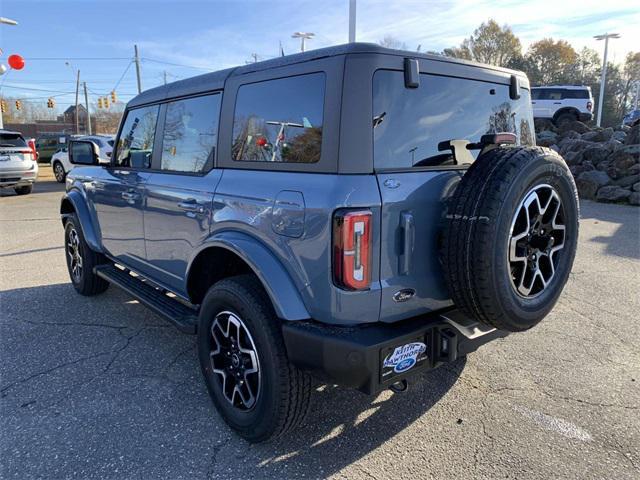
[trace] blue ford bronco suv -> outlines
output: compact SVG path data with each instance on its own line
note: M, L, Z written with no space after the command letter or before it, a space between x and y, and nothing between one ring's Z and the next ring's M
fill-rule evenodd
M255 443L279 436L301 422L309 406L313 378L373 394L383 389L404 390L410 376L462 357L489 341L534 327L554 306L569 276L576 250L579 215L576 188L566 164L556 152L535 146L529 82L522 73L443 57L387 49L371 44L356 43L298 54L198 76L145 91L127 103L110 162L98 158L99 148L87 140L70 142L70 159L76 166L68 176L60 210L65 231L65 254L72 284L81 295L96 295L115 284L186 332L197 334L199 362L212 400L226 422L243 438Z

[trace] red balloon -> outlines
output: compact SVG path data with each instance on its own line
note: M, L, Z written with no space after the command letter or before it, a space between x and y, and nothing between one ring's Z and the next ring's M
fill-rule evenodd
M20 70L24 68L25 64L24 58L19 55L15 54L8 56L8 62L11 68L15 69L16 70Z

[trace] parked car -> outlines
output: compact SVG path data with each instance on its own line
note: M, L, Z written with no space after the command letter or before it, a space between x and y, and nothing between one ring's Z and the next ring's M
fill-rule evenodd
M60 183L64 182L67 174L74 166L69 162L67 145L65 145L54 154L51 159L51 163L55 178ZM72 137L75 139L80 139L92 141L99 147L100 151L99 157L101 158L103 162L108 162L112 153L114 142L114 136L110 135L95 135L91 136Z
M308 408L312 387L311 376L372 394L384 389L405 390L410 377L467 355L489 341L533 327L553 308L568 278L575 254L578 231L577 191L567 165L555 151L535 146L529 82L520 72L419 53L390 50L376 45L355 43L285 57L195 77L145 91L127 104L109 165L100 165L98 145L84 139L70 142L70 161L77 166L69 173L60 210L65 233L65 256L72 284L81 295L98 295L113 283L186 332L197 333L199 362L212 400L226 422L245 439L256 443L285 433L300 422Z
M43 134L37 137L36 142L36 148L39 155L38 161L41 163L50 163L53 154L65 146L70 136L65 134L50 133L48 134Z
M622 125L630 126L630 127L640 123L640 109L636 109L634 110L633 110L623 117L623 120Z
M35 148L35 142L31 139L26 141L20 132L4 130L0 130L0 188L13 188L18 195L22 195L31 193L38 174L37 154Z
M550 119L557 125L574 120L578 120L584 122L590 121L593 117L593 108L594 102L590 87L586 86L560 85L556 86L550 86L532 87L531 94L533 109L533 114L535 118Z

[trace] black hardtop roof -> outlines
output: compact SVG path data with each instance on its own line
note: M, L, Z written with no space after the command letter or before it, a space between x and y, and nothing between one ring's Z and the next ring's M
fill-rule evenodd
M174 82L147 90L135 97L127 104L129 108L145 104L157 102L171 98L200 93L224 88L225 81L229 78L255 72L341 55L369 53L391 55L473 66L510 74L525 75L521 72L475 62L432 54L391 49L372 43L349 43L276 58L218 71L204 74Z

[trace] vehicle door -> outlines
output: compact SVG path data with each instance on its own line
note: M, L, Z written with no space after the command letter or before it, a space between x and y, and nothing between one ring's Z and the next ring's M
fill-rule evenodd
M159 139L159 153L154 161L153 170L145 186L147 200L144 209L145 241L148 265L152 270L151 277L180 294L185 293L185 279L188 262L193 253L209 234L214 193L221 176L221 170L213 168L217 147L218 124L222 95L221 91L172 101L162 106L158 131Z
M406 88L403 70L378 69L373 75L373 147L374 165L382 200L380 274L382 293L380 317L387 321L393 321L451 305L443 279L439 256L439 236L447 201L468 166L477 157L477 151L452 151L441 148L441 142L453 140L475 142L484 134L500 132L515 132L520 143L531 144L533 131L529 92L522 87L520 100L509 100L509 77L486 73L484 77L471 79L448 75L470 74L469 70L457 72L430 62L421 62L418 88Z
M160 105L152 105L133 109L128 111L121 127L115 155L107 168L103 168L90 183L88 190L101 233L102 243L107 253L126 266L143 273L147 270L144 236L143 209L146 201L145 184L149 177L151 164L155 149L155 131Z

